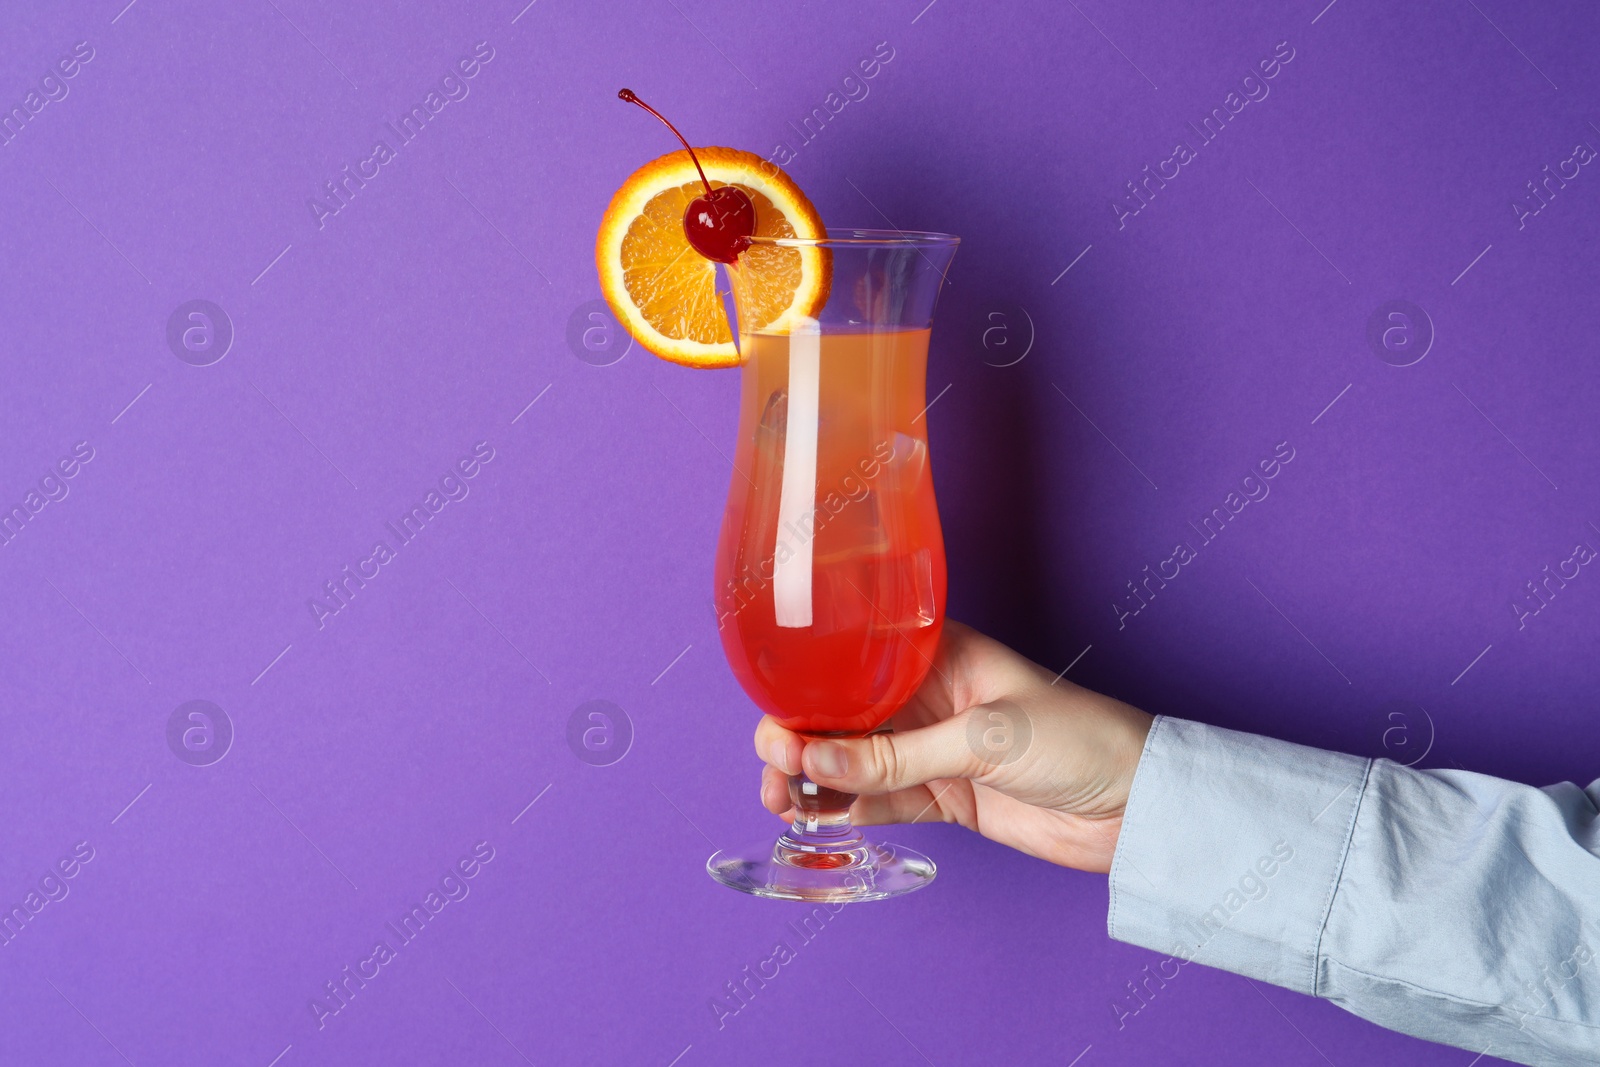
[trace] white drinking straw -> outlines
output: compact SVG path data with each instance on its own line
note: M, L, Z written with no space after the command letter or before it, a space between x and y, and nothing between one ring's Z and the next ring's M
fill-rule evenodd
M815 318L799 317L790 331L788 392L783 467L774 561L774 602L777 626L804 629L813 625L813 547L818 449L820 374L820 325ZM778 549L784 544L792 551L785 557Z

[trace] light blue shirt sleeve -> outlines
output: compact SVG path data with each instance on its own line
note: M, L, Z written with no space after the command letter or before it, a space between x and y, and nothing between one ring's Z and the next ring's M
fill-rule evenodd
M1600 1054L1600 780L1583 790L1568 782L1541 789L1464 771L1419 770L1158 715L1150 731L1132 787L1110 875L1109 935L1168 955L1160 972L1170 977L1193 961L1321 997L1389 1029L1536 1067L1595 1067Z

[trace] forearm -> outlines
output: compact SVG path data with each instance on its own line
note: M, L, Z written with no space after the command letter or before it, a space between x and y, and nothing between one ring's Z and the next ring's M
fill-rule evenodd
M1424 772L1163 717L1151 731L1131 792L1111 875L1110 936L1329 999L1381 1025L1426 1038L1534 1064L1593 1064L1600 1055L1600 846L1594 798L1570 784L1542 790L1465 772Z

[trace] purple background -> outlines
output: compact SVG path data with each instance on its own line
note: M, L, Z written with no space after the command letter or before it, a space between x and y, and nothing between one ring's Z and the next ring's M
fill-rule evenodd
M727 0L353 4L96 0L10 18L0 40L0 103L9 110L80 40L95 56L0 152L1 505L9 510L80 440L96 455L0 553L0 901L9 910L80 840L95 856L0 954L0 1062L621 1064L1000 1063L1460 1064L1470 1055L1383 1032L1332 1005L1192 967L1119 1027L1113 1006L1156 955L1106 939L1106 879L1046 865L944 826L898 832L940 862L939 882L909 899L846 909L804 945L787 926L803 909L727 893L701 870L710 850L771 834L748 736L757 716L723 662L710 605L712 554L734 428L737 377L568 345L569 319L598 295L591 250L600 211L629 170L672 147L663 129L612 97L629 84L704 143L799 148L789 169L832 223L948 230L964 236L935 329L928 417L950 556L951 612L1060 671L1143 707L1360 753L1545 782L1592 779L1599 582L1587 569L1520 630L1511 604L1542 569L1600 541L1594 355L1600 176L1590 164L1519 230L1513 199L1581 142L1600 146L1600 20L1587 5L1489 0L976 4L970 0L753 5ZM469 887L320 1029L309 1003L480 840L496 851ZM495 459L339 613L317 625L307 604L481 440ZM469 86L319 229L307 201L378 138L480 40L495 50ZM1122 629L1113 603L1283 440L1296 459ZM1110 204L1285 39L1294 60L1123 227ZM193 767L168 748L168 718L189 699L215 701L237 732L225 759ZM168 347L167 319L193 298L220 304L237 333L224 359L194 367ZM1368 340L1368 318L1394 298L1423 307L1437 335L1420 363L1393 367ZM612 700L631 722L632 746L609 767L583 763L566 741L574 708ZM882 41L894 56L809 145L792 130ZM719 1029L709 1003L784 937L798 956Z

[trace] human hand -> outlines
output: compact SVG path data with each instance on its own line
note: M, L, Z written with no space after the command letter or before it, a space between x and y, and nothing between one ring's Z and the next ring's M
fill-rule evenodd
M803 772L819 785L859 795L850 812L857 825L928 821L955 822L998 842L1056 864L1102 873L1110 870L1130 787L1153 718L1145 712L1060 679L991 638L947 619L932 669L912 700L890 720L892 730L857 739L811 739L790 731L768 715L756 727L754 747L765 763L761 788L763 804L772 812L793 819L787 776Z

